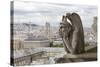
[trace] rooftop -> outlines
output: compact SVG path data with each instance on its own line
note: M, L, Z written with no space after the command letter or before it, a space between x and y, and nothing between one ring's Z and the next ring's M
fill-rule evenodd
M21 57L30 55L41 52L58 52L56 53L60 52L58 53L62 52L66 52L64 50L64 48L58 48L52 47L54 48L48 47L41 47L32 49L27 49L15 50L14 53L14 59L19 58Z
M42 41L47 40L49 39L43 36L39 36L35 37L37 36L28 35L27 39L23 40L26 41Z

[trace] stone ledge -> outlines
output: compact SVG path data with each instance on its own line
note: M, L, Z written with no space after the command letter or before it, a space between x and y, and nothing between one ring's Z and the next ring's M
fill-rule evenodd
M66 58L97 58L97 53L83 53L81 54L73 55L71 54L67 54L63 56Z

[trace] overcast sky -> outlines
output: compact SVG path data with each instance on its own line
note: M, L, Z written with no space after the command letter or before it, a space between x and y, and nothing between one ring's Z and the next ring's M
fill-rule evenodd
M14 1L14 22L17 23L27 23L31 22L35 24L41 25L45 25L45 22L49 22L50 24L54 26L58 26L61 21L62 15L64 15L68 12L77 12L81 17L83 26L86 27L91 27L91 26L93 22L93 17L96 16L97 16L97 7L95 6L78 5L68 4L64 4L52 3L48 3L32 2L23 2L21 1L17 2L19 1Z

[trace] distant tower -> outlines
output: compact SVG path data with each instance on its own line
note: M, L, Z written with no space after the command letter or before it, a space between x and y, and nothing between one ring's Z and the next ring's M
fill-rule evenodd
M31 22L29 22L28 34L28 39L32 39L32 35L31 31L32 29Z
M50 42L52 41L52 36L51 27L49 22L46 22L45 27L46 27L46 31L45 32L47 33L45 33Z
M97 41L97 17L93 17L93 22L92 27L92 31L95 37L96 41Z

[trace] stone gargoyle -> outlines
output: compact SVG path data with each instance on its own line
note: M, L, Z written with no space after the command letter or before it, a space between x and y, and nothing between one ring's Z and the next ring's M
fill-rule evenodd
M76 54L83 53L84 51L85 42L84 41L84 32L82 22L80 17L79 14L75 13L67 13L66 15L62 17L62 22L60 24L59 33L63 41L64 46L65 50L67 53Z

